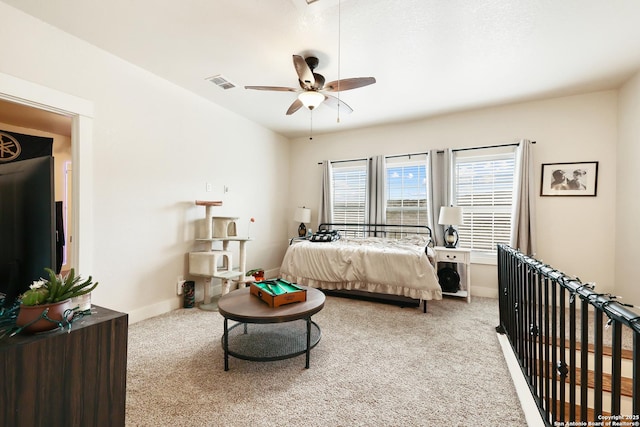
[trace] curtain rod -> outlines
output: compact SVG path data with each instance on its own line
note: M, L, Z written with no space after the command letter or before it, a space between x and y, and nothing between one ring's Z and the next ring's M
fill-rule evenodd
M518 143L509 143L507 144L497 144L493 145L476 147L472 147L456 149L452 149L452 151L465 151L479 149L497 148L501 147L516 146L520 144ZM531 144L536 144L536 141L531 141ZM445 151L438 151L439 153Z
M397 155L385 156L385 158L391 158L408 157L420 155L428 155L428 152L421 152L419 153L415 153L403 154Z
M452 149L452 151L465 151L479 149L497 148L500 147L516 146L520 143L509 143L507 144L500 144L484 146L476 147L461 148L457 149ZM424 152L420 153L404 154L401 155L385 156L385 158L394 158L407 156L427 154L428 156L428 152ZM358 161L365 161L369 158L360 158L362 159L340 160L334 161L330 161L330 163L338 163ZM536 144L536 141L531 141L531 144ZM439 150L437 153L443 153L444 151ZM318 162L318 165L322 165L323 162Z
M366 161L369 159L367 158L362 158L358 159L340 160L332 161L328 161L333 164L334 163L354 162L357 161ZM318 165L322 165L324 163L322 162L318 162Z
M399 155L385 156L385 158L409 157L419 155L428 155L428 152L423 152L419 153L415 153L403 154ZM330 163L339 163L348 162L361 161L365 161L370 160L367 158L363 158L359 159L343 160L330 161ZM318 162L318 165L322 165L324 163L322 162Z

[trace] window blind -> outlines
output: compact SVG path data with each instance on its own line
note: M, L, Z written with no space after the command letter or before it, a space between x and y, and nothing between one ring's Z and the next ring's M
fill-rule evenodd
M365 223L367 173L366 166L366 162L361 160L348 161L333 164L333 171L332 175L333 187L333 222L361 224Z
M476 251L495 253L497 243L509 243L511 228L511 215L513 200L513 187L515 168L515 152L513 148L497 150L490 149L461 153L454 153L453 160L453 200L455 205L463 207L464 224L458 226L460 246L470 248Z

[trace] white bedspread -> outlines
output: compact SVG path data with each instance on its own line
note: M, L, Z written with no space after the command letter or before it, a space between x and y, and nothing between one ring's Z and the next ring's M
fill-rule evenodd
M316 242L304 241L293 244L287 250L280 270L281 276L287 280L304 285L318 288L336 290L357 290L410 297L424 300L441 299L443 295L433 266L426 254L422 245L416 245L406 241L397 241L378 238L368 238L348 239L344 238L334 242Z

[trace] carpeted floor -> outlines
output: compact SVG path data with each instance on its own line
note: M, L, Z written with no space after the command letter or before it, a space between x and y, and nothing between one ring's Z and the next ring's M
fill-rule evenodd
M328 296L324 309L312 318L322 329L322 339L312 351L310 369L304 369L304 356L273 362L253 362L230 358L230 370L225 372L221 343L223 320L219 313L192 309L183 309L130 325L127 388L127 426L134 426L508 426L526 425L514 387L503 358L494 328L498 323L498 301L493 299L476 298L468 305L465 300L452 298L429 303L427 315L417 308L401 308L391 305Z

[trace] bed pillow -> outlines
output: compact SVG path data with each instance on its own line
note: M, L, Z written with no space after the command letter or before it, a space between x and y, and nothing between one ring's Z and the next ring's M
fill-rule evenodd
M340 233L336 230L320 230L311 236L310 241L315 242L328 242L335 241L340 239Z

